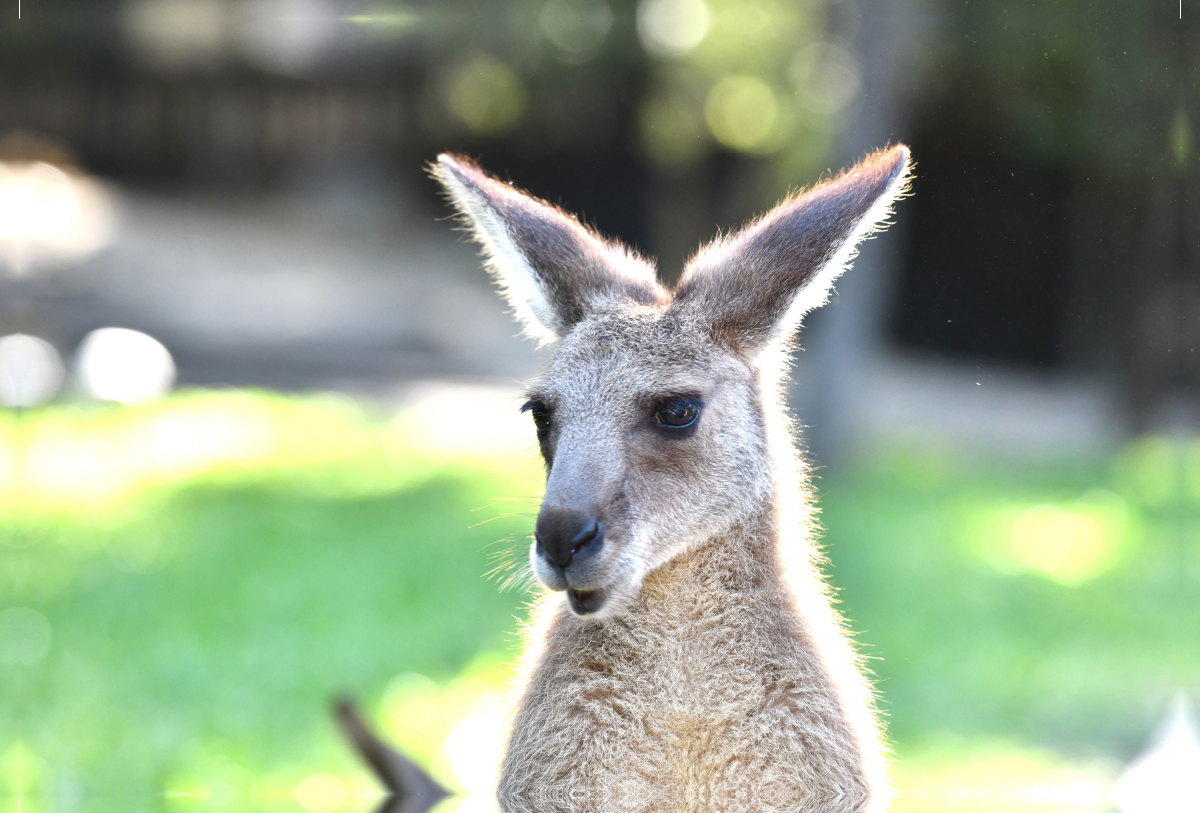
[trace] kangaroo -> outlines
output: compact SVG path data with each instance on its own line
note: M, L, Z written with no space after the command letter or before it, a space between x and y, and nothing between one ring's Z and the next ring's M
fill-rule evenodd
M547 370L531 386L523 409L531 414L548 476L530 554L533 573L549 592L535 606L518 683L519 694L496 793L503 813L646 811L878 813L891 801L873 698L820 571L811 494L781 394L792 336L806 313L823 304L863 238L883 226L894 201L908 190L909 150L901 145L870 155L852 169L789 198L741 230L715 239L689 260L674 291L658 284L654 265L628 248L604 239L565 212L490 176L465 157L443 154L431 169L483 248L486 264L530 338L559 344Z

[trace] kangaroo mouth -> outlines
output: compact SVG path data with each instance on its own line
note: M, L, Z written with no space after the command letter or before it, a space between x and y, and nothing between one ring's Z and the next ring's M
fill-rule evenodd
M601 609L607 598L607 591L603 589L584 590L571 588L566 591L570 608L576 615L583 616L592 614Z

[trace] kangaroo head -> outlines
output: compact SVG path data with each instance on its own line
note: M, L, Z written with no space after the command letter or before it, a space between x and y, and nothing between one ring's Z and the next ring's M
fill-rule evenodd
M691 547L722 535L768 510L773 488L772 458L767 445L766 416L782 365L778 362L805 313L825 302L832 284L852 258L860 240L880 226L907 184L909 150L899 146L873 154L848 172L789 199L739 232L714 240L689 261L674 292L658 284L654 267L629 249L601 238L564 212L484 173L466 158L442 154L433 170L483 246L489 268L528 334L539 341L560 343L547 371L530 387L524 409L531 414L548 474L531 553L533 571L544 586L564 593L574 614L602 618L621 614L637 597L645 575Z

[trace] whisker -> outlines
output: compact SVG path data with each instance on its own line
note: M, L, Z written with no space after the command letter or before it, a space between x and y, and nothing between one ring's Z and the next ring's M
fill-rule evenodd
M475 528L497 520L515 516L520 516L520 514L510 512L508 513L501 513L478 522L467 527L469 528Z

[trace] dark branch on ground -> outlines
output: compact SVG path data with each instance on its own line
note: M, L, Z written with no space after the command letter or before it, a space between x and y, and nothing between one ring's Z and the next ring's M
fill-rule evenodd
M353 700L343 697L336 702L335 714L343 734L387 790L388 796L376 813L425 813L450 794L411 760L385 742L367 726L360 715Z

